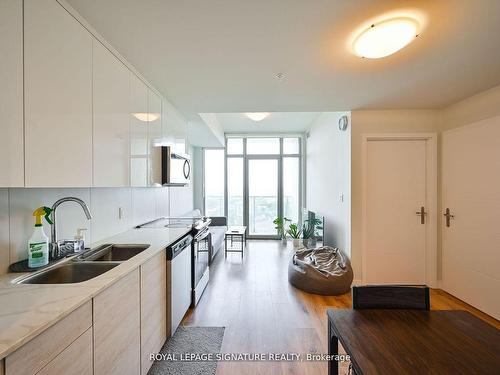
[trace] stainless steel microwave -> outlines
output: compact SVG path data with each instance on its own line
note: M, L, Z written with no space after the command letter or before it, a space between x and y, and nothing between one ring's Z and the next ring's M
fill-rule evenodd
M190 182L191 166L190 156L187 154L173 152L170 146L161 146L161 165L162 185L186 185Z

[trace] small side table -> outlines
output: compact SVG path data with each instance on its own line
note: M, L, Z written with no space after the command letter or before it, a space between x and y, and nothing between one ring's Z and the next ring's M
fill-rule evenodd
M240 252L243 259L243 254L246 243L246 232L247 226L233 226L228 228L228 229L225 233L225 258L228 252ZM233 246L235 242L240 244L240 248L234 248ZM230 241L230 246L228 249L228 238Z

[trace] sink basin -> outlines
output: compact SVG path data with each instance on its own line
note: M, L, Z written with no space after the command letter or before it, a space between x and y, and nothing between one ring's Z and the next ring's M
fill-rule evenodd
M127 260L147 249L151 245L143 244L105 244L107 245L102 245L83 254L79 256L74 260L79 261L95 261L118 262L126 261Z
M118 265L117 263L88 263L68 262L43 271L23 279L18 282L20 284L54 284L77 283L91 279L100 275L108 271Z

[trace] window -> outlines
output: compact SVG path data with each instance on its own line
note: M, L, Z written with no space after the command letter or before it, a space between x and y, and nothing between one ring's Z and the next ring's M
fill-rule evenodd
M299 154L300 151L299 138L283 138L283 154Z
M227 212L228 224L230 226L235 226L244 225L244 198L243 194L244 192L243 185L244 187L243 176L243 157L227 157L227 180L228 202L228 208Z
M226 157L226 181L227 203L226 212L229 226L244 225L248 227L247 236L253 237L276 238L277 234L273 220L278 216L288 218L297 223L301 218L301 148L300 137L250 137L243 137L227 138Z
M279 138L247 138L247 154L280 154L280 142Z
M227 141L227 147L226 147L228 156L229 155L242 155L243 153L243 139L241 138L228 138Z
M298 157L283 157L283 216L291 220L296 223L299 221L299 186L300 182L299 175L300 169Z
M204 186L205 208L205 216L224 216L224 149L204 149Z

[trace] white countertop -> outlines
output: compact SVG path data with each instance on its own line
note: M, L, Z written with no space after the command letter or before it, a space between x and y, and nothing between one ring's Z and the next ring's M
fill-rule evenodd
M186 226L185 228L161 228L133 229L93 244L92 248L104 243L125 244L150 244L149 248L128 260L99 276L84 282L72 284L13 284L12 280L27 274L11 273L0 277L0 359L5 357L63 318L83 304L145 262L190 231L190 227Z

